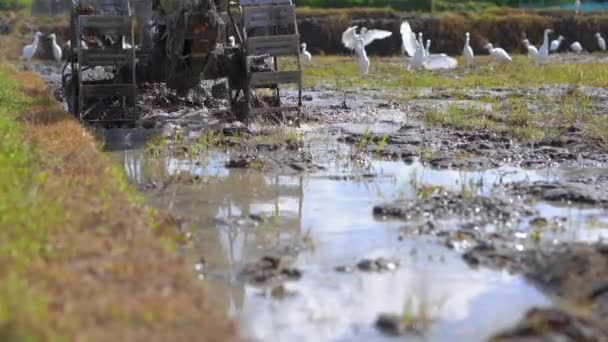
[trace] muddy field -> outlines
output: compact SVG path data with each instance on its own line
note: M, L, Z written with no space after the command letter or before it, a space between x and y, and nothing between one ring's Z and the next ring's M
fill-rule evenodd
M608 214L608 136L605 131L608 93L604 88L563 83L543 86L413 87L400 89L407 97L395 97L393 91L375 87L362 89L313 86L305 91L305 104L299 127L293 114L257 118L245 126L226 111L226 101L210 95L221 91L221 82L203 85L189 96L181 99L162 86L145 86L138 102L144 118L134 127L94 127L108 150L124 168L130 180L152 204L175 215L176 227L185 237L181 252L191 263L193 275L209 286L216 303L237 321L244 337L255 340L385 340L401 334L417 340L443 340L456 337L461 340L561 340L608 341L604 323L608 318ZM37 68L52 82L53 68ZM285 89L286 101L293 101L296 93ZM572 64L587 61L566 56Z

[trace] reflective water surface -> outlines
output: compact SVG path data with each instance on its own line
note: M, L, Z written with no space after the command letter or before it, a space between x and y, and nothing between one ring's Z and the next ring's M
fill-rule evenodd
M459 252L445 248L436 237L422 235L399 238L404 221L378 219L371 214L374 205L398 199L415 198L420 184L438 186L457 191L467 187L478 193L489 195L500 182L555 179L575 170L547 170L529 171L506 167L484 172L445 171L431 170L418 163L408 165L399 161L372 161L359 167L340 157L345 146L322 147L315 156L328 170L309 174L288 176L250 170L226 169L227 154L215 153L199 159L152 158L137 150L113 153L123 164L131 182L142 186L151 180L162 180L177 174L197 175L197 182L171 182L161 188L143 192L151 204L170 210L185 219L193 234L193 244L184 250L199 277L209 285L212 299L237 320L244 336L249 340L272 341L340 341L393 339L375 330L374 323L380 313L390 313L422 319L431 323L423 336L412 335L407 338L434 341L453 339L471 341L483 340L499 330L514 324L530 307L550 305L552 301L519 276L482 269L472 269L463 262ZM566 223L558 230L546 232L541 238L549 243L565 239L594 241L608 235L606 229L595 228L597 221L605 222L606 211L557 205L539 202L535 207L546 217L567 217ZM272 253L288 254L293 257L293 266L303 271L301 280L286 283L280 295L263 288L247 285L237 276L242 267ZM338 273L334 267L355 264L364 258L389 257L401 261L397 271L381 273ZM524 237L529 228L527 221L522 221L519 228Z

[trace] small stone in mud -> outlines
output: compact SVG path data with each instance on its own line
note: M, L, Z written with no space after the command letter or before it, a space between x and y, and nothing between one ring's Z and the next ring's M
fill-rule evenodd
M530 222L530 225L535 227L539 227L540 228L545 227L548 225L548 221L546 218L542 217L535 217L537 218L533 218Z
M608 332L601 322L597 322L586 318L575 316L559 309L532 309L526 315L519 324L515 327L496 335L489 340L493 342L512 341L606 341L608 336Z
M264 218L262 216L254 214L250 214L249 217L250 219L259 223L263 223L264 222Z
M360 261L357 265L357 267L359 270L368 272L375 271L377 270L377 266L375 262L371 260L367 259Z
M392 271L398 268L399 264L399 260L394 260L383 258L378 258L375 262L379 270L384 271Z
M370 272L393 271L398 268L399 264L399 260L394 259L382 258L382 257L374 260L366 259L359 262L356 266L361 271Z
M250 166L250 162L248 159L244 158L240 158L236 159L232 159L227 162L226 165L227 168L247 168Z
M280 273L289 279L294 280L299 280L302 276L302 272L297 269L283 269Z
M312 95L303 95L302 98L303 101L312 101L313 99Z
M335 267L335 269L336 272L345 273L351 273L355 270L352 267L348 266L339 266Z
M376 328L385 334L393 336L399 336L404 334L406 330L401 318L399 315L385 314L380 314L375 323Z
M304 171L307 169L304 166L298 163L290 163L289 166L293 169L300 172Z

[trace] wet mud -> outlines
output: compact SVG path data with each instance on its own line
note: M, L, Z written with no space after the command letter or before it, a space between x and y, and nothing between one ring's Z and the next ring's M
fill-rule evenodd
M562 134L528 143L503 131L438 124L427 120L427 113L456 107L481 113L500 125L508 122L508 107L497 106L514 98L529 111L555 111L550 98L581 95L586 99L586 110L603 116L608 92L598 88L562 86L478 89L466 93L453 89L415 89L407 100L396 100L381 90L354 92L330 90L306 90L304 114L298 128L291 118L257 118L245 126L227 111L227 101L212 96L223 91L220 83L210 83L181 98L163 86L144 86L138 103L144 115L134 128L96 128L133 183L145 195L149 203L178 217L180 233L187 237L181 252L192 264L194 275L204 280L216 295L218 304L237 320L245 337L262 340L324 340L329 339L376 340L395 335L437 341L455 337L465 340L545 340L564 339L604 341L608 336L600 323L608 318L608 250L603 242L608 236L608 149L579 125L555 124ZM284 90L288 102L296 92Z

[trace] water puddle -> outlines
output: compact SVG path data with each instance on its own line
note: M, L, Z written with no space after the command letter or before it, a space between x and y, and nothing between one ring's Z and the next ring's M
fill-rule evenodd
M481 172L429 169L419 163L407 164L397 161L372 161L356 166L341 156L347 147L337 145L320 147L313 155L327 170L291 176L223 167L230 156L222 153L212 153L201 159L189 160L152 158L137 150L112 153L122 162L131 181L143 188L151 180L161 180L184 173L196 177L196 183L171 182L159 189L144 191L150 203L173 212L185 219L193 234L193 245L183 250L199 277L206 279L215 302L236 318L247 339L266 341L384 340L389 338L375 329L374 323L379 314L398 314L405 320L425 321L429 323L423 335L412 334L409 338L434 341L452 339L472 341L483 340L520 319L530 307L551 305L552 301L521 277L484 269L472 269L463 261L459 252L445 247L438 238L430 235L400 236L405 221L373 217L373 205L419 196L421 187L440 187L454 192L469 191L483 195L492 195L500 184L519 181L554 180L578 170L550 169L530 171L507 167ZM566 240L596 241L608 236L607 223L607 212L597 209L537 202L534 206L543 217L565 217L564 224L543 234L541 240L550 243ZM303 272L300 280L287 282L281 287L254 286L243 282L239 275L242 268L266 255L289 255L290 266ZM361 260L372 260L380 257L393 259L400 265L394 271L367 272L355 269L351 272L337 272L336 267L357 265ZM525 236L534 229L528 220L522 220L519 227L511 227Z

